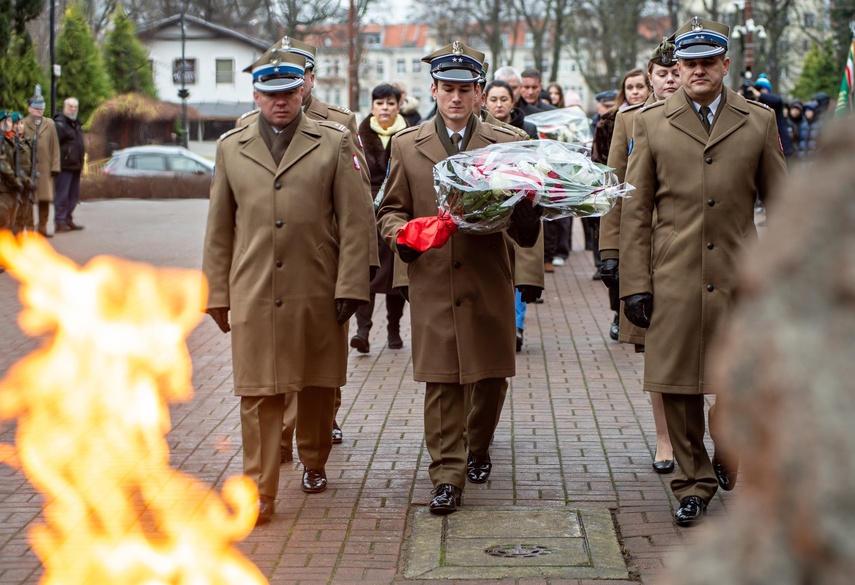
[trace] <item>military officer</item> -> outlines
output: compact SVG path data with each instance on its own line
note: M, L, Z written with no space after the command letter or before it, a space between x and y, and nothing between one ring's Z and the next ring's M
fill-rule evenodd
M15 148L14 141L10 134L12 129L11 113L4 110L0 112L0 128L2 132L0 139L0 229L12 229L14 224L18 207L22 199L23 183L15 168Z
M335 390L346 382L347 346L347 319L368 299L370 254L365 242L374 235L373 209L363 192L368 186L360 167L354 138L342 124L314 121L301 111L305 57L284 51L273 51L252 65L254 97L261 113L252 123L223 135L218 143L202 266L211 288L207 310L224 333L230 331L229 312L231 317L235 393L240 396L244 471L259 487L259 523L270 521L279 482L280 444L286 394L299 392L302 396L297 402L297 442L303 466L302 490L308 493L322 492L327 486L325 464L330 453Z
M434 165L455 153L519 139L517 135L506 129L481 122L473 113L484 55L457 40L422 59L430 64L432 79L431 92L437 104L437 115L429 122L402 131L392 138L390 169L385 195L377 214L381 233L408 267L414 371L415 380L425 382L425 430L427 447L431 457L429 472L435 487L429 509L434 514L448 514L459 507L467 472L467 450L463 435L467 425L466 394L471 389L472 407L495 426L502 383L515 373L514 328L514 286L509 255L503 232L484 235L454 234L444 247L420 253L396 242L397 231L412 218L437 215L437 207L432 172ZM508 234L525 248L534 245L540 232L540 214L527 203L515 207ZM469 452L488 458L490 434L468 432Z
M717 488L731 489L735 480L736 464L717 452L712 462L704 445L704 394L714 393L706 368L708 349L719 324L732 305L738 261L745 246L756 240L753 207L756 194L768 202L776 183L785 178L786 168L773 112L760 103L748 101L722 84L731 64L727 54L729 26L695 17L674 34L682 87L666 100L646 106L635 115L626 180L637 188L623 203L620 232L620 290L628 320L646 329L644 391L662 393L667 425L679 468L670 486L680 504L674 516L678 525L691 525L701 520ZM711 432L715 441L715 420L710 416Z
M41 86L36 85L33 97L28 100L28 115L24 120L24 136L35 145L35 174L36 178L35 191L38 214L38 232L45 237L53 237L48 231L48 220L51 202L53 201L54 177L60 173L60 161L59 144L54 121L48 117L43 117L46 105L42 93ZM29 216L28 225L32 226L34 220Z
M649 59L647 73L653 91L644 104L631 106L617 113L608 159L608 166L612 167L621 183L625 180L629 148L632 141L633 117L642 107L670 97L679 89L681 82L674 52L673 35L659 44ZM600 219L600 236L599 241L602 263L600 271L603 283L609 288L610 294L619 296L619 253L622 200L619 199L612 210ZM674 469L673 451L666 425L661 393L651 393L650 397L656 433L657 444L652 465L655 472L662 474L671 473ZM620 311L618 341L634 344L637 352L644 352L644 330L630 323Z
M24 135L24 117L18 112L14 112L9 116L12 123L12 139L15 149L15 171L23 185L22 197L17 209L12 231L17 234L25 230L33 231L33 206L35 199L35 177L33 173L32 144Z

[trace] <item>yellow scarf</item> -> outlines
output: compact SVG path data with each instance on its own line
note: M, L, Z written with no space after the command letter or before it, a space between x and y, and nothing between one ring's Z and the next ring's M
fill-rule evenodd
M405 119L398 113L393 123L388 129L383 129L376 117L372 116L369 121L370 127L379 137L384 148L387 146L392 136L407 127Z

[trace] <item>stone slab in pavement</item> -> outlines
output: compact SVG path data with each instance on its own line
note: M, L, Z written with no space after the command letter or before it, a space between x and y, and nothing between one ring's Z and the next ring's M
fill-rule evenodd
M608 329L612 319L604 286L590 278L594 271L591 253L583 250L581 225L576 221L572 254L566 265L546 276L545 304L528 306L525 340L492 449L493 475L485 485L467 485L460 517L497 508L590 509L609 516L622 554L625 577L605 579L560 576L454 579L458 582L578 584L585 583L655 583L665 564L698 534L672 523L674 503L666 477L655 474L651 465L656 445L648 397L640 390L644 359L630 346L609 341ZM432 487L428 474L429 457L423 442L423 385L413 381L407 311L403 324L404 350L389 350L385 342L385 304L379 295L368 355L351 352L340 414L345 442L334 447L328 464L329 490L313 496L300 491L300 462L283 465L275 518L237 545L273 583L424 583L405 574L410 514L424 513ZM173 466L220 489L227 477L242 473L238 400L232 395L229 335L222 335L211 320L205 318L187 339L194 367L192 401L170 405L172 428L167 437ZM50 243L78 263L106 253L162 266L200 267L207 201L115 201L84 202L74 216L85 231L58 234ZM0 463L0 584L37 584L43 570L26 537L33 526L41 522L42 497L20 472ZM0 273L0 378L14 363L38 347L40 341L24 337L17 325L17 282ZM718 494L710 506L710 524L725 512L740 491ZM15 443L15 424L1 422L0 443Z

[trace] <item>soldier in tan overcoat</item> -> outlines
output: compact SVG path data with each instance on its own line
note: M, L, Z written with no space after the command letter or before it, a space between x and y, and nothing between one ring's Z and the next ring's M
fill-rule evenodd
M346 382L347 346L347 320L368 298L370 253L365 241L374 234L373 209L361 191L367 188L350 131L337 123L313 121L301 111L304 58L288 53L257 61L253 68L254 95L261 112L254 123L223 135L218 144L202 267L211 287L207 309L224 332L229 331L229 311L231 318L235 394L241 397L241 419L245 473L259 485L259 524L270 520L278 488L282 423L287 393L302 393L297 409L297 442L304 467L302 489L309 494L326 489L325 465L331 446L335 390Z
M629 107L617 112L607 163L614 171L621 183L625 180L629 148L632 141L633 120L635 115L642 107L665 99L675 93L681 85L672 36L657 46L648 62L647 75L653 91L644 104ZM622 199L618 199L613 209L600 219L599 241L602 264L600 270L603 283L615 294L619 295L619 264L620 226ZM652 465L656 473L667 474L674 470L673 452L666 424L662 399L660 393L650 393L656 436L656 448ZM644 330L630 322L620 310L618 341L635 344L636 352L644 352Z
M477 83L484 55L457 41L422 59L431 64L432 90L439 111L432 121L403 131L392 137L391 164L385 195L377 215L382 236L407 264L411 307L414 379L425 382L425 422L426 444L432 460L429 471L435 490L429 508L435 514L453 513L459 505L466 478L467 453L464 438L467 414L464 399L472 384L472 407L495 420L501 386L515 371L514 283L512 269L503 233L482 235L454 234L444 247L420 253L396 242L397 233L411 218L436 216L438 211L432 173L434 165L460 150L472 150L496 143L518 140L517 135L505 129L480 122L473 112ZM540 232L540 215L528 204L515 206L509 235L526 248L534 245ZM470 450L478 443L470 433Z
M60 149L54 121L44 115L46 104L41 92L41 87L37 85L35 95L29 100L28 115L24 120L24 134L29 141L36 144L36 151L35 156L37 177L36 186L36 200L38 212L38 232L45 237L53 237L48 231L47 225L51 204L53 200L54 178L60 171ZM28 225L34 224L31 217ZM38 139L34 138L38 132Z
M623 203L620 233L620 289L627 317L635 324L646 328L644 390L662 394L667 424L679 469L670 485L680 505L674 516L678 525L690 525L699 521L720 484L724 489L732 488L736 470L732 461L709 457L704 444L704 394L716 393L708 381L706 367L709 346L718 327L732 306L738 261L745 246L756 240L753 206L756 194L768 202L776 183L786 177L786 165L779 141L774 113L762 104L748 101L722 84L731 62L726 55L729 26L695 17L674 34L683 88L664 101L646 107L636 113L626 180L637 188Z

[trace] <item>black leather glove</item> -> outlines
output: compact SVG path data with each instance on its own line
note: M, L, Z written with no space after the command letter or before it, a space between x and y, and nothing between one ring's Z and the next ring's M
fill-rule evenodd
M404 287L399 287L395 288L406 301L409 302L409 287L407 286L402 286Z
M648 328L650 324L650 319L652 315L653 305L653 295L649 293L637 293L629 296L623 299L625 303L624 309L624 313L628 320L635 325L642 328Z
M342 325L347 322L360 306L367 303L367 301L363 301L351 299L335 299L336 309L336 318L339 325Z
M229 307L222 307L220 308L210 308L206 311L212 318L215 321L219 328L223 333L227 333L231 330L228 317Z
M369 275L369 281L373 281L375 277L378 270L378 266L370 266Z
M404 262L409 264L416 260L422 253L407 246L403 244L396 243L396 245L400 259Z
M619 259L606 259L601 262L600 273L603 282L609 290L619 292Z
M521 294L521 300L526 304L534 303L540 298L543 290L543 288L531 285L520 285L516 287Z
M543 208L539 206L532 207L529 200L523 199L514 206L511 215L511 219L517 230L517 234L520 244L524 247L528 247L534 244L537 239L540 227L540 219L543 213Z

